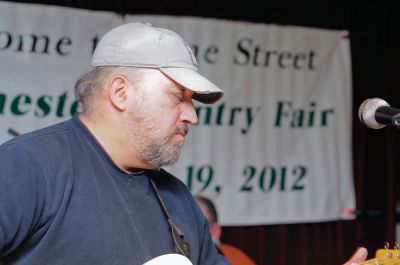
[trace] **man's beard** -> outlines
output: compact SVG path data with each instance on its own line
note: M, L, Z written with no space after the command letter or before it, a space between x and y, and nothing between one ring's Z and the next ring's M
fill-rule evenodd
M180 150L184 143L183 140L180 144L172 145L170 142L173 137L177 134L183 132L184 135L186 135L188 131L188 125L182 125L177 127L168 135L163 137L159 137L159 131L147 131L145 136L147 139L142 142L143 144L142 148L139 152L140 157L149 164L150 164L153 169L158 169L162 167L174 164L179 158Z
M135 123L137 127L130 130L129 135L131 144L141 160L146 162L152 169L159 169L164 166L172 165L178 160L181 147L183 146L184 142L174 145L171 144L171 139L177 134L181 134L185 136L188 132L188 126L184 124L176 127L167 135L165 135L157 128L157 124L152 123L148 118L142 116L138 118L133 112L131 115L135 115Z

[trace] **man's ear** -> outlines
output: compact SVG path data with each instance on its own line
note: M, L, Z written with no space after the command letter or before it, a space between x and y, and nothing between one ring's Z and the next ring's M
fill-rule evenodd
M119 75L115 75L110 81L108 87L108 91L109 99L114 107L118 109L119 111L123 111L127 108L128 96L127 91L126 91L128 83L127 79L123 76Z

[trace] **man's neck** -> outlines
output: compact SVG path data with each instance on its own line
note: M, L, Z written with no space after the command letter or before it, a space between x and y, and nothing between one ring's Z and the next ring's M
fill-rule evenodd
M125 140L128 138L124 135L125 129L120 127L121 122L115 119L110 119L103 115L83 114L78 117L92 134L108 155L115 164L117 166L123 171L129 174L136 173L146 168L146 164L141 163L135 152L133 152L133 147L130 147L131 144Z

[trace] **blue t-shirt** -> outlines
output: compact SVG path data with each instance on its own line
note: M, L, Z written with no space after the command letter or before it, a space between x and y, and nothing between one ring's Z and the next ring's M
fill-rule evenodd
M0 146L0 261L10 264L44 265L105 264L141 264L159 255L175 252L171 230L148 176L148 172L144 171L134 174L126 174L116 166L102 147L76 115L72 119L40 130L17 137ZM185 235L184 239L190 244L192 261L194 265L228 264L227 260L218 254L212 242L206 221L187 187L178 179L163 170L151 174L174 222Z

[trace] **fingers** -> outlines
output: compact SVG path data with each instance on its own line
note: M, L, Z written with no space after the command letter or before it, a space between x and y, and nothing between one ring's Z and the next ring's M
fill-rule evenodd
M344 264L342 265L356 265L361 262L365 260L366 259L368 255L368 251L363 247L359 247L354 253L350 259Z

